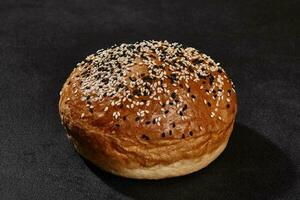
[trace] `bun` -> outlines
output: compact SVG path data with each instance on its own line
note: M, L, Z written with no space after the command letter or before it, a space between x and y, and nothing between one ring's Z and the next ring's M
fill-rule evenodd
M205 167L217 157L225 148L233 128L237 107L236 95L233 84L223 69L208 56L190 47L184 47L177 43L169 43L165 41L144 41L133 44L123 44L104 50L100 50L89 56L74 69L65 83L60 93L59 110L62 123L66 129L68 137L80 154L104 170L120 176L139 179L158 179L183 175L191 173Z

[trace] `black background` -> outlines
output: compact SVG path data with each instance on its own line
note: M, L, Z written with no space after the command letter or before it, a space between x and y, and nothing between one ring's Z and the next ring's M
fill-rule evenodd
M300 197L299 170L300 93L299 38L299 1L170 1L111 1L0 1L0 131L0 199L168 199L296 199ZM236 85L238 95L239 107L236 126L227 149L213 164L201 171L187 176L159 181L140 181L121 178L102 172L80 157L69 143L59 120L58 111L59 90L76 63L98 49L108 47L116 43L139 41L149 39L176 41L203 51L222 64Z

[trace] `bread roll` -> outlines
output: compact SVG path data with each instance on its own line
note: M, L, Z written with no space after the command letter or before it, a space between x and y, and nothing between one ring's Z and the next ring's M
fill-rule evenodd
M226 146L233 128L237 107L236 93L232 82L223 69L208 56L190 47L184 47L177 43L170 43L166 41L145 41L132 44L123 44L106 49L102 49L91 55L77 65L66 81L60 93L59 110L62 123L66 129L68 138L73 144L78 153L105 171L121 176L138 179L159 179L184 175L197 171L205 167L220 155Z

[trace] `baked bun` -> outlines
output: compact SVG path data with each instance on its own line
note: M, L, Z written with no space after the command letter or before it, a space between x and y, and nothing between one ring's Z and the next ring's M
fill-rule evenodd
M66 128L68 137L80 154L104 170L120 176L139 179L159 179L184 175L194 172L205 167L216 158L225 148L233 128L237 107L236 94L232 83L223 69L208 56L190 47L186 48L177 43L169 43L165 41L144 41L133 44L123 44L104 50L100 50L89 56L74 69L65 83L60 93L59 110L62 123Z

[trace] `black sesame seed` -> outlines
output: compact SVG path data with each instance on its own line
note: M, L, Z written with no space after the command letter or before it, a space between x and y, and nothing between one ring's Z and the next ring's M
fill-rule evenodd
M191 96L194 100L196 97L195 95L191 95Z
M171 100L169 103L169 105L173 105L174 104Z
M205 90L208 94L209 90L208 89Z
M228 104L225 106L228 108L230 108L230 105Z
M156 122L155 117L152 121L153 124L157 123Z
M102 78L102 82L106 84L110 81L109 80L108 78L104 78L103 80Z
M146 59L144 60L148 60L148 58L146 56L142 55L141 54L141 58Z
M164 112L165 114L169 113L169 110L167 110Z
M161 135L161 137L165 137L165 133L163 132Z
M231 90L229 88L228 91L229 95L231 92Z
M222 71L219 67L218 72L218 73L222 73Z
M145 124L147 124L147 125L151 123L151 121L146 121Z
M211 103L209 102L207 102L207 104L210 108L211 107Z
M127 116L123 116L123 120L126 121L127 120Z
M181 111L178 113L182 116L183 116L183 112Z
M169 130L169 135L172 135L172 130Z
M177 81L178 79L177 74L172 73L169 77L169 80L170 78L172 83L173 83Z
M174 100L176 97L176 93L174 91L171 95L171 96Z
M124 85L122 84L118 84L117 86L117 90L124 87Z
M186 138L185 137L184 133L183 135L182 133L182 139Z
M91 108L87 109L89 110L89 112L93 113L93 109Z
M210 85L212 85L214 81L214 78L211 74L209 77Z
M203 63L203 60L197 60L199 59L191 61L194 63L192 64L199 64Z
M140 117L138 115L135 119L135 121L141 120L140 119Z
M175 128L176 126L176 124L174 123L172 123L172 127Z
M216 90L213 90L214 95L216 92Z
M116 124L116 127L120 127L120 124Z
M181 84L178 85L182 88L183 88L183 85Z
M185 104L182 110L183 111L185 111L187 108L187 104Z
M144 133L141 137L143 138L141 139L147 140L151 139L146 135Z
M189 133L190 136L193 136L193 132L191 130Z
M139 89L135 89L133 92L134 95L141 96L141 90Z
M191 91L190 87L189 89L188 87L187 92L190 93Z
M145 76L142 78L144 82L147 82L152 83L153 79L149 76Z

